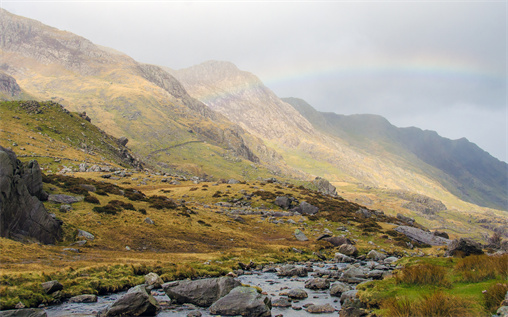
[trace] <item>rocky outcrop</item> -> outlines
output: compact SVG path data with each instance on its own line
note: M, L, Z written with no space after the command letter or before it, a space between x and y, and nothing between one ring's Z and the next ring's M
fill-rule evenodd
M2 94L9 98L14 98L18 97L21 93L21 89L17 82L13 77L6 74L2 72L0 72L0 96L1 98Z
M473 241L472 239L466 238L461 238L452 241L449 245L446 253L444 254L447 256L463 256L476 255L483 254L482 246L477 242Z
M178 281L164 284L163 288L166 294L174 301L181 304L188 303L203 307L208 307L220 298L228 294L232 289L241 285L238 281L231 277L225 276L227 277L202 279L190 281Z
M42 309L39 309L32 308L28 309L20 309L10 310L0 311L0 317L45 317L47 316L46 312Z
M271 316L271 301L269 297L264 295L259 294L255 288L240 286L234 289L227 295L221 298L210 307L210 313L214 315L235 316L239 315L243 316L260 317L266 317Z
M430 232L422 230L417 228L406 226L400 226L393 229L396 231L405 234L409 238L417 242L432 245L445 245L450 244L451 240L436 236Z
M48 196L42 190L42 179L38 165L36 161L32 161L27 164L24 164L18 160L14 152L0 146L0 236L4 237L21 239L26 238L32 238L47 244L53 244L60 239L61 233L61 222L50 215L38 197L43 198Z
M114 302L111 306L107 311L104 316L108 317L113 316L155 316L158 308L159 307L154 297L147 293L147 292L143 285L139 285L132 288L123 296Z
M318 192L322 193L322 194L331 196L336 197L338 196L336 189L329 181L325 179L320 177L316 177L313 181L313 184L318 187L317 188Z

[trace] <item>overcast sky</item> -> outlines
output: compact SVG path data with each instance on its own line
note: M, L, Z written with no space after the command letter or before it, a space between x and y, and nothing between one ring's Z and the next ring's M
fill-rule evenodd
M382 115L398 127L414 126L436 131L442 136L454 139L465 137L499 159L507 161L507 5L506 1L323 1L319 2L265 1L195 1L10 1L0 0L1 6L15 14L35 19L49 25L81 35L96 43L119 50L142 62L166 66L176 69L185 68L209 60L221 60L233 62L241 69L255 74L280 97L300 97L317 109L342 114L369 113Z

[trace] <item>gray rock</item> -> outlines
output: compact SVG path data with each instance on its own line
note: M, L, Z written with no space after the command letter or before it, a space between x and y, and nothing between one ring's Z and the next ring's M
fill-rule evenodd
M344 244L352 244L351 240L350 240L343 236L337 236L339 237L324 238L323 240L328 242L335 246L340 246Z
M188 317L202 317L202 313L199 311L192 311L188 313L187 316Z
M46 244L53 244L61 238L61 226L62 222L50 216L40 199L46 200L47 196L42 190L42 178L39 166L36 161L31 161L26 165L17 160L15 153L0 146L0 236L10 238L23 238L27 237L35 239Z
M144 276L145 282L148 286L152 286L159 289L164 282L163 281L158 274L151 272Z
M367 255L366 257L367 259L371 259L375 261L380 261L384 260L387 256L384 254L375 250L371 250Z
M95 192L96 192L96 187L94 185L88 184L80 184L79 186L84 189L88 191Z
M126 146L126 144L127 144L129 140L124 136L123 136L119 138L117 142L118 142L119 145Z
M317 186L317 188L318 192L322 193L322 194L331 196L336 197L338 196L336 189L329 181L325 179L320 177L316 177L313 181L313 184Z
M281 292L279 295L283 296L287 296L292 299L304 299L308 297L308 295L306 291L298 288L299 289L292 289Z
M83 197L81 196L73 196L61 194L50 194L47 200L55 203L66 204L71 204L76 203L83 200Z
M370 316L370 313L364 309L360 308L352 307L344 307L340 309L339 316L342 317L365 317Z
M425 243L431 245L446 245L452 242L448 239L433 235L432 233L416 228L408 226L400 226L393 229L396 231L405 234L409 238L420 243Z
M284 297L282 297L277 299L276 299L272 301L272 307L290 307L292 306L291 302L288 298Z
M497 311L497 313L496 311L497 316L504 317L508 317L508 306L501 306Z
M147 293L146 289L143 285L139 285L132 288L124 295L120 298L115 301L107 311L105 315L106 317L113 316L155 316L156 312L159 307L154 297Z
M345 278L365 278L367 273L365 269L361 267L357 267L353 265L349 265L345 271L344 271L342 276Z
M76 237L79 239L93 240L95 239L94 235L86 231L79 229L78 230Z
M47 294L51 294L57 291L59 291L63 289L63 285L56 280L52 280L54 281L50 281L42 283L41 284L41 285L43 289Z
M394 256L390 257L389 257L383 260L384 263L386 264L390 264L395 262L399 260L397 257L392 257Z
M97 302L97 296L93 294L82 294L84 295L80 295L72 297L69 300L70 303L88 303Z
M342 294L340 300L340 301L343 306L345 302L349 300L349 301L353 301L355 298L356 300L357 290L349 290L351 291L347 291Z
M67 204L62 204L59 209L61 213L62 212L68 212L72 210L72 206Z
M241 182L235 179L229 179L227 182L227 184L238 184Z
M86 172L88 167L88 164L86 163L81 163L80 162L78 171L81 172Z
M337 282L330 286L330 295L333 296L340 297L342 293L349 291L351 288L350 286L344 283L338 282Z
M293 265L286 265L281 267L280 267L277 273L278 276L287 276L292 277L290 276L306 277L308 274L308 269L305 267L297 267Z
M226 276L226 277L202 279L190 281L180 281L163 284L162 286L165 292L171 299L180 304L191 303L203 307L208 307L220 298L226 295L234 288L241 285L241 283L231 277Z
M373 270L368 272L367 272L366 276L367 278L378 279L382 279L385 272L386 271L378 270Z
M316 289L320 290L329 289L330 285L330 283L327 279L323 278L312 278L314 279L309 279L305 284L305 288L316 290Z
M334 258L335 260L340 263L349 263L354 262L354 259L350 257L339 252L336 252Z
M448 248L445 254L447 256L464 256L484 254L482 248L480 244L468 238L461 238L452 241L448 246Z
M64 248L63 251L67 251L76 253L80 253L80 250L75 248Z
M274 204L284 209L289 209L291 206L291 200L286 196L278 196L280 197L276 197Z
M146 218L145 218L144 222L151 225L155 225L155 222L151 219L148 217Z
M253 317L266 317L271 316L271 302L270 297L259 294L255 288L240 286L235 288L225 296L221 298L212 305L209 310L212 315L237 316L237 315Z
M46 312L42 309L37 309L32 308L28 309L22 309L8 310L0 311L0 317L47 317L47 316Z
M306 308L306 311L309 313L332 313L336 311L336 309L328 303L324 304L318 305L311 305Z
M356 256L358 253L358 251L356 247L350 244L344 244L340 246L338 251L343 254L347 255L348 256Z
M297 240L302 241L307 241L309 240L306 236L301 230L297 229L295 229L294 235Z
M302 214L308 215L312 215L317 213L319 212L319 208L308 203L304 201L302 201L299 206L300 210L299 212Z

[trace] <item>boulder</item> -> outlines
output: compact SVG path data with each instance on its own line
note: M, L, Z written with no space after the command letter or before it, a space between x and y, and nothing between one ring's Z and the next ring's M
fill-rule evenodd
M353 244L351 241L343 236L339 236L337 237L325 238L321 240L323 240L328 242L335 246L340 246L344 244Z
M297 229L295 229L294 235L297 240L300 241L307 241L309 240L306 236L301 230Z
M452 241L448 246L445 256L461 256L478 255L484 253L480 244L468 238L461 238Z
M150 225L155 225L155 223L151 218L147 217L146 217L144 221L146 223Z
M274 204L284 209L289 209L291 206L291 200L286 196L280 196L276 197Z
M332 285L331 286L330 291L330 295L333 296L340 297L342 293L349 291L351 288L350 286L344 283L338 282L337 282Z
M83 200L83 197L81 196L73 196L61 194L51 194L50 196L49 194L48 200L55 203L66 204L71 204L76 203Z
M159 289L164 282L163 281L158 274L151 272L144 276L145 282L148 286L152 286Z
M358 253L358 251L356 247L350 244L342 244L339 248L339 252L348 256L356 256Z
M20 309L8 310L0 311L0 317L45 317L47 316L46 312L42 309L37 309L32 308L28 309Z
M353 307L344 307L340 309L339 316L342 317L364 317L371 316L371 314L367 311L365 309Z
M286 265L281 267L280 267L277 273L278 276L286 276L293 277L291 276L306 277L308 274L308 269L305 267L297 267L293 265Z
M88 303L97 302L97 296L93 294L82 294L84 295L80 295L72 297L69 300L70 303Z
M257 292L256 288L242 286L238 286L232 290L225 296L216 301L209 309L212 315L235 316L239 315L253 317L266 317L271 316L271 307L272 307L270 298Z
M113 316L155 316L157 311L159 307L154 297L147 293L146 288L142 285L138 285L130 289L129 289L127 293L115 301L107 310L105 315L106 317Z
M334 257L335 261L336 261L340 263L350 263L355 261L354 259L348 256L341 253L337 252Z
M323 278L312 278L314 279L309 279L305 284L305 288L316 290L320 290L329 289L330 285L330 283L327 279Z
M291 307L292 305L291 300L285 297L281 297L281 298L276 299L272 301L272 307Z
M50 281L42 283L41 285L43 289L47 294L51 294L57 291L59 291L63 289L63 285L56 280L52 280L54 281Z
M308 297L308 295L306 291L298 288L299 289L291 289L280 293L279 295L282 296L287 296L292 299L304 299Z
M345 271L343 273L342 277L345 278L365 278L367 273L362 267L358 267L353 265L349 265Z
M376 261L380 261L384 260L387 256L384 254L375 250L371 250L367 255L366 258L369 259Z
M319 208L308 203L304 201L302 201L299 206L299 212L302 214L308 215L312 215L317 213L319 212Z
M328 195L334 197L338 196L336 189L329 181L325 179L320 177L316 177L313 181L312 183L317 187L318 192L323 193L321 194Z
M117 140L118 144L122 146L126 146L126 145L128 142L129 141L128 138L127 138L123 136L121 137Z
M433 235L447 239L449 239L449 237L448 233L447 233L443 231L439 231L437 230L433 232Z
M238 184L241 182L235 179L229 179L227 182L227 184Z
M28 237L39 241L46 244L53 244L59 240L61 236L61 222L50 215L45 208L40 199L44 199L47 197L42 190L42 178L40 170L36 161L31 161L26 165L18 160L14 152L0 146L0 236L10 238L17 238L22 239Z
M309 313L318 313L316 314L325 313L332 313L336 311L336 309L328 303L324 304L318 305L311 305L306 308L306 311Z
M412 240L416 241L420 243L423 243L431 245L446 245L452 242L448 239L443 238L435 235L430 232L426 231L416 228L408 226L400 226L393 229L396 231L402 233Z
M94 235L86 231L79 229L78 228L77 236L75 236L79 239L93 240L95 239Z
M171 299L180 304L189 303L203 307L208 307L220 298L228 294L234 288L241 285L240 282L231 277L225 276L226 277L204 279L179 281L163 284L162 286L165 292Z

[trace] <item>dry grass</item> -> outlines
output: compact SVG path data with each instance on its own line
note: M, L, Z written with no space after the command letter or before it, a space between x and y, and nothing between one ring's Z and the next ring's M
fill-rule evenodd
M452 284L447 276L447 270L443 267L435 265L428 263L424 263L426 264L421 264L403 268L403 269L397 272L395 278L397 283L401 283L419 285L430 285L437 286L448 287Z
M406 298L396 298L385 301L380 307L387 312L387 316L400 317L460 317L476 316L470 311L471 303L470 303L460 298L437 291L428 295L423 295L419 300L411 301Z
M496 283L487 289L484 295L484 305L487 311L491 313L495 313L504 299L508 291L508 286L505 282L504 284L500 283Z
M485 255L474 255L463 258L456 264L455 269L461 276L460 280L464 282L479 282L491 279L502 279L506 280L508 277L508 253L503 255L497 255L493 256Z

